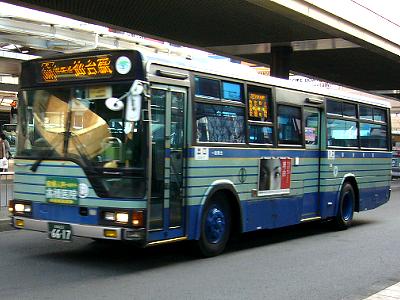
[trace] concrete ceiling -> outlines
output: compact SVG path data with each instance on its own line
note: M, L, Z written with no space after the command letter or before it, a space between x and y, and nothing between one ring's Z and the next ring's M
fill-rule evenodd
M268 49L275 45L293 45L294 50L291 60L291 70L340 84L367 90L400 90L400 57L394 54L314 20L308 19L287 8L270 1L244 0L172 0L164 1L148 0L144 1L134 0L84 0L5 0L7 2L106 26L190 46L228 56L269 65L272 61ZM332 44L328 47L317 47L323 42ZM253 45L251 51L242 48ZM266 51L254 51L257 47Z

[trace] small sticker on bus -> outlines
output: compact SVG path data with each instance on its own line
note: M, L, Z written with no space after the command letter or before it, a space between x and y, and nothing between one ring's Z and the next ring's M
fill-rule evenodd
M195 147L194 150L194 156L195 160L208 160L209 158L209 149L206 147Z

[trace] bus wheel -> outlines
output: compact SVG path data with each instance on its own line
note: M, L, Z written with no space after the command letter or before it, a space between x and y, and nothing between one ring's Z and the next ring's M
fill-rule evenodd
M351 184L347 182L343 186L340 195L339 203L339 207L337 215L334 220L336 229L341 230L347 229L351 225L353 218L354 211L355 205L355 195L354 190Z
M224 250L230 235L231 225L231 213L230 208L226 200L223 199L223 193L215 196L209 201L205 205L202 217L200 238L198 242L198 249L200 250L200 254L205 257L211 257L220 254Z

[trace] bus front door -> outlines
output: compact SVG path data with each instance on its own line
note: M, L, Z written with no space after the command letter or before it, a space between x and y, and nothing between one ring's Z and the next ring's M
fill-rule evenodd
M184 159L185 133L185 118L184 118L187 94L186 89L179 87L158 85L152 86L151 93L151 129L152 156L151 195L148 207L149 211L148 213L149 223L148 242L177 238L185 236L184 225L185 218L184 203L184 169L185 163Z
M310 169L309 176L310 176L308 182L314 182L309 193L305 193L303 198L302 221L320 218L321 214L320 209L320 189L321 149L322 140L321 127L321 114L320 109L313 107L304 107L305 136L306 148L308 153Z

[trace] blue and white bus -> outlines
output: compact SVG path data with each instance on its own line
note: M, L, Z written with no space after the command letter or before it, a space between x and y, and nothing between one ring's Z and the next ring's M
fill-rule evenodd
M339 230L351 226L354 213L376 208L389 200L391 175L390 107L384 98L373 95L354 95L339 91L308 87L283 80L259 75L251 68L226 62L200 61L163 54L148 54L142 51L115 50L64 55L22 63L21 88L18 117L18 141L15 165L15 197L10 203L13 227L44 232L50 239L71 241L78 237L114 240L129 240L142 247L191 239L204 256L213 256L222 252L232 234L281 227L316 220L331 219Z

